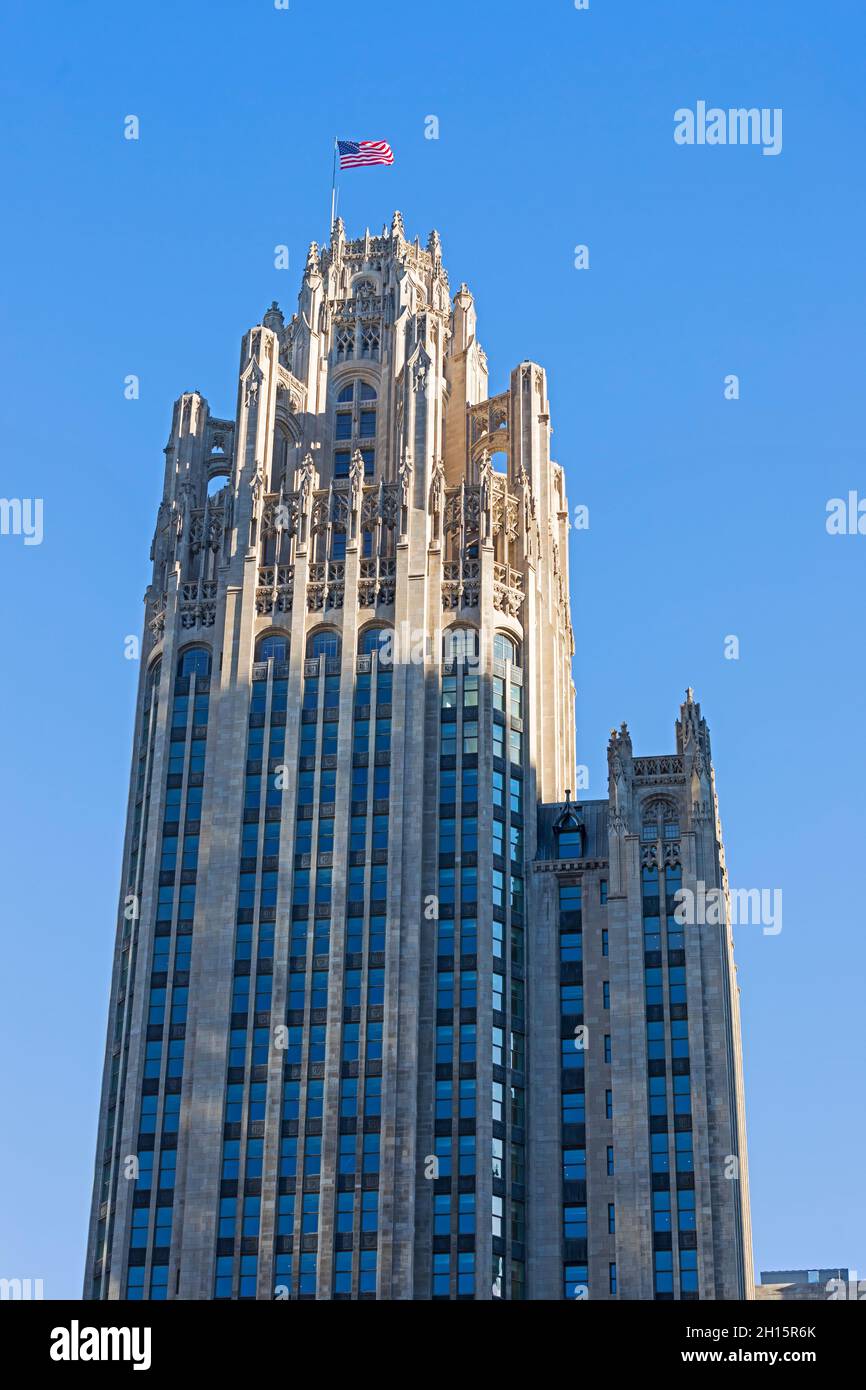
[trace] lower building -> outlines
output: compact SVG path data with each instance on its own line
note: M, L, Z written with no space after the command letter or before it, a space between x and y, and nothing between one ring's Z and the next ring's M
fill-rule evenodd
M738 1299L754 1297L753 1286L738 995L731 932L724 911L718 923L678 921L681 890L728 889L707 726L689 691L676 727L676 753L635 758L626 726L610 735L608 799L540 807L537 856L531 877L532 960L529 975L529 1223L534 1234L529 1255L529 1282L533 1298Z
M823 1301L829 1299L835 1300L858 1297L856 1272L845 1268L839 1267L769 1271L762 1271L755 1293L757 1299L775 1301Z

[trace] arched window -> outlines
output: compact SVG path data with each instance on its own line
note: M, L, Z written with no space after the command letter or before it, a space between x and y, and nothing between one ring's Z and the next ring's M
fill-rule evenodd
M177 675L182 676L188 676L194 673L197 675L208 676L211 670L211 655L209 649L202 647L188 647L179 657Z
M271 660L277 663L287 663L289 658L289 638L283 634L273 633L260 637L256 649L256 662L265 662Z
M360 654L370 654L377 651L380 665L390 664L393 658L393 629L383 626L367 627L360 636L358 650Z
M328 658L340 658L341 640L339 635L334 629L321 629L308 636L306 652L307 658L311 659L321 656Z
M376 390L366 382L355 380L341 387L337 395L334 423L335 454L334 461L334 477L349 477L351 458L356 449L360 449L364 462L365 475L372 475L375 468L374 450L371 444L376 434Z
M514 665L520 666L519 651L519 646L513 638L502 632L496 632L494 639L494 659L503 662L509 662Z
M443 636L443 656L445 660L469 664L478 662L478 631L474 628L454 627L447 630Z
M673 802L661 799L656 799L644 804L642 811L641 838L645 843L661 839L672 840L678 839L680 834L678 811Z

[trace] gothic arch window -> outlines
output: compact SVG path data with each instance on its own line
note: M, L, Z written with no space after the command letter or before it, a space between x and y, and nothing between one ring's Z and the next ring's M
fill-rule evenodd
M362 331L361 340L361 357L371 360L378 360L380 347L380 335L378 327L374 326L370 326Z
M656 797L644 803L641 812L641 839L647 843L661 839L674 840L679 838L680 832L678 808L674 802L666 798Z
M378 653L379 665L391 664L393 653L393 629L383 625L374 625L365 628L359 636L358 647L358 653L362 655Z
M497 632L494 637L494 659L498 661L509 662L513 665L520 666L520 650L518 642L509 635L502 632Z
M272 632L264 635L259 638L256 645L256 662L263 662L272 661L276 663L288 663L290 643L288 635L278 632Z
M211 669L211 654L208 648L201 646L192 646L185 649L180 655L178 661L177 674L182 677L194 674L204 676L209 676Z
M341 651L341 639L339 634L335 629L327 628L320 628L307 638L306 653L307 658L311 659L323 656L329 659L339 658Z
M466 664L477 664L479 655L479 634L477 628L467 627L450 627L443 635L443 658L447 661L453 661Z
M356 379L341 386L337 395L335 404L334 427L335 452L334 457L334 477L339 478L349 476L352 457L356 449L360 451L364 464L365 476L372 476L375 468L375 453L374 446L377 424L377 413L376 409L377 393L372 385L360 379Z
M354 330L350 328L339 330L336 340L336 359L338 363L354 359L355 343L355 339Z

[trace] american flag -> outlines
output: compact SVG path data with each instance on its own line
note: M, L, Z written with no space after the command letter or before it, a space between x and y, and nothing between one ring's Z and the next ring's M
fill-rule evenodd
M394 163L394 157L390 145L384 141L349 141L337 140L341 169L379 165L390 165Z

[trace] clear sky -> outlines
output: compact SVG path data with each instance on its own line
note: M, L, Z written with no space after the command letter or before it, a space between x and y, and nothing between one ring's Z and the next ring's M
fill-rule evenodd
M138 633L173 398L198 387L218 414L233 413L240 336L275 299L292 312L309 240L325 238L333 137L389 139L396 165L343 175L340 207L350 236L377 230L400 207L411 238L438 227L452 284L472 286L495 393L524 357L547 367L556 458L565 466L571 503L590 507L590 530L571 535L580 761L590 766L590 796L606 796L605 748L610 726L628 720L638 754L672 751L677 706L691 683L710 723L732 885L783 890L783 932L738 929L756 1267L866 1265L864 1184L863 611L866 536L827 536L826 501L865 488L864 457L863 0L727 0L606 0L437 4L293 0L284 12L267 0L46 4L9 0L1 58L2 496L44 499L43 544L0 535L2 634L0 853L2 857L0 1275L43 1278L49 1298L80 1294L138 666L124 657L124 637ZM673 112L707 105L783 109L783 152L772 158L755 146L677 146ZM124 377L140 376L140 400L124 400ZM290 247L289 272L274 269L275 245ZM125 116L140 117L140 140L123 139ZM576 245L589 246L589 270L574 269ZM740 399L724 399L727 375L739 376ZM739 660L724 659L726 637L739 638ZM439 118L439 139L425 139L427 117Z

